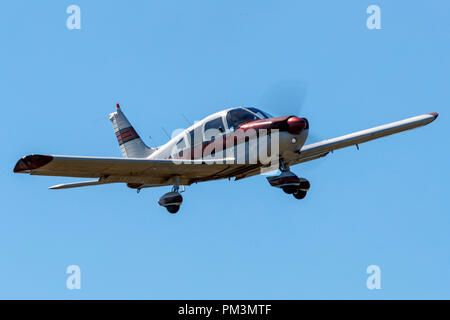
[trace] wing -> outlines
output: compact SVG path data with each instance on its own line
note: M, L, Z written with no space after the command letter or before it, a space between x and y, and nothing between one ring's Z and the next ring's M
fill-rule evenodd
M258 174L262 164L236 164L234 159L207 159L184 162L180 160L158 160L123 158L65 156L30 155L24 157L18 161L14 169L15 173L28 173L32 175L98 178L98 181L81 182L77 184L60 185L53 188L57 189L120 182L141 184L162 185L172 185L176 176L178 176L180 185L188 185L197 182L235 177L239 179ZM303 146L296 157L289 159L287 164L291 165L323 157L331 151L350 146L359 144L393 134L426 125L437 118L438 113L431 113L353 133L339 137Z
M316 159L327 155L331 151L332 151L350 146L357 145L376 139L404 131L412 129L429 124L438 117L438 113L430 113L383 125L338 137L303 146L299 152L298 156L287 163L291 165Z
M180 184L185 185L189 185L196 182L226 178L235 176L248 170L253 169L253 165L239 164L235 164L233 159L207 160L207 159L184 162L180 160L157 160L122 158L92 157L64 156L34 155L30 155L24 157L18 161L14 169L15 173L28 173L32 175L99 178L98 182L81 182L82 186L119 182L144 184L167 185L173 184L175 176L179 176Z

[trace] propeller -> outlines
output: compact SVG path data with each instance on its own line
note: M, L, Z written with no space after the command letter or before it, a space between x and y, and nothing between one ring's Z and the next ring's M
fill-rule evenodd
M299 80L283 80L271 86L262 94L259 105L262 108L275 116L292 115L303 117L302 112L304 107L307 90L307 86L306 82ZM310 128L307 143L311 143L321 141L322 139L314 134L314 130Z
M269 112L271 112L275 115L279 116L284 115L294 115L299 116L306 97L307 86L305 82L291 80L289 81L283 81L276 83L268 88L262 95L260 101L260 106Z
M301 113L304 109L308 86L306 82L301 80L283 80L272 85L263 92L259 101L259 106L262 110L266 111L274 116L293 115L300 117L305 115ZM310 123L310 127L306 144L309 144L323 140L323 139L314 132L314 124ZM318 160L312 161L315 163L321 162L319 158Z

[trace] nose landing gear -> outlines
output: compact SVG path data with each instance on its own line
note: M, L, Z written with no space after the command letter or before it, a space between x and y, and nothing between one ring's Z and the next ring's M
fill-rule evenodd
M300 182L296 190L293 194L293 196L297 199L301 200L301 199L305 198L306 195L310 187L310 185L309 181L303 178L299 178L300 180Z
M310 189L310 185L309 181L304 178L300 178L289 170L281 159L279 164L281 164L280 169L282 171L280 175L276 176L266 177L271 186L275 187L280 188L287 194L291 194L297 199L303 199L306 195L309 189Z

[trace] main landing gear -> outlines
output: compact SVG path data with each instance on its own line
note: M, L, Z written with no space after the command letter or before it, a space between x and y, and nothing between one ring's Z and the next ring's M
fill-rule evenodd
M172 191L165 194L159 198L158 203L160 205L166 208L170 213L174 214L178 212L182 203L183 199L181 192L185 191L183 186L183 190L179 192L179 178L175 176L175 183L172 189Z
M178 191L173 191L165 194L158 200L158 204L166 208L170 213L174 214L178 212L183 200L183 199L181 195Z
M271 186L275 187L280 188L287 194L291 194L297 199L304 199L310 187L309 181L304 178L299 178L287 168L282 160L280 160L281 167L280 165L281 174L277 176L266 177Z

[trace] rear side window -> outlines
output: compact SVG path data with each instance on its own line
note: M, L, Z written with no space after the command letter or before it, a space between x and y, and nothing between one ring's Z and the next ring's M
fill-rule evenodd
M186 148L186 146L185 139L183 138L177 142L177 148L178 150L182 150Z
M196 145L202 142L203 138L202 131L202 126L199 126L189 132L189 140L190 146L191 148Z

